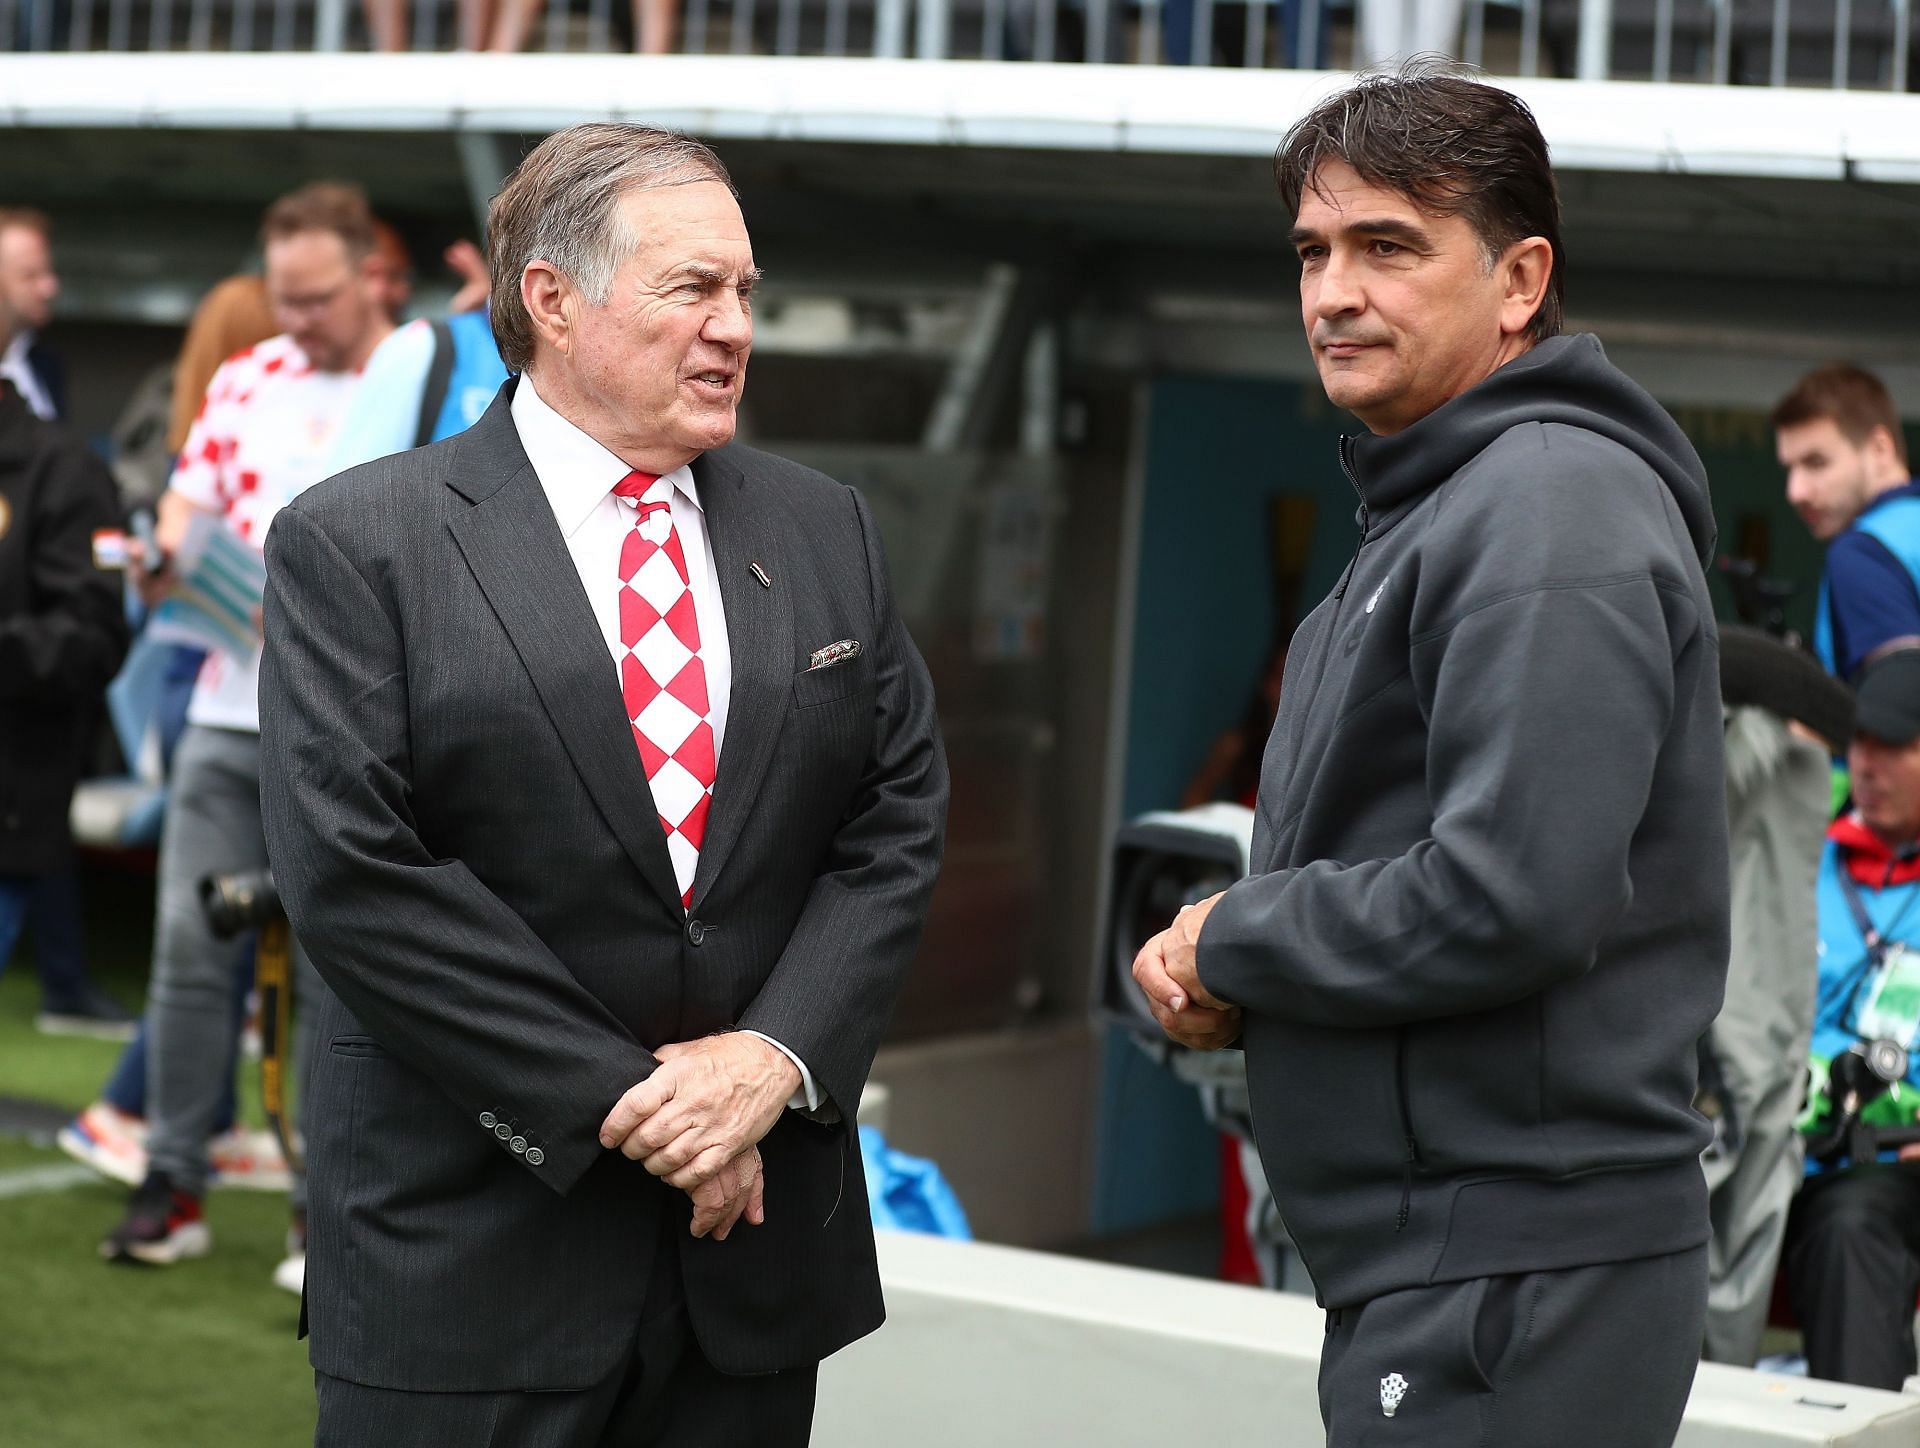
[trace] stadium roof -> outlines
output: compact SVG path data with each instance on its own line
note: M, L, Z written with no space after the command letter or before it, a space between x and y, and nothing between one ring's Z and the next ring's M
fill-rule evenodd
M1120 66L746 57L640 57L620 55L107 54L0 56L0 125L41 128L312 129L420 132L541 132L587 119L623 118L674 126L711 138L1220 156L1266 155L1288 123L1345 78L1319 72ZM1501 79L1534 106L1560 169L1920 183L1920 96L1830 90Z

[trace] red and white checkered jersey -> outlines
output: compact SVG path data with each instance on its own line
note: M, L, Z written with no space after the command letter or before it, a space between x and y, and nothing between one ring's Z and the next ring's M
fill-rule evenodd
M301 492L324 477L336 437L362 377L359 372L318 372L291 338L282 334L233 356L215 372L183 448L169 487L188 501L220 515L239 537L260 549L274 515ZM193 724L258 731L257 685L258 651L243 659L218 653L210 655L199 676L187 716Z

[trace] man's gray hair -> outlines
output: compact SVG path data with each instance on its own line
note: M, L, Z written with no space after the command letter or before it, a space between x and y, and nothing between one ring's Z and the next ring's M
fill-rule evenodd
M574 126L550 135L523 158L491 202L488 217L488 258L491 277L490 321L503 361L511 372L523 371L533 356L533 327L521 295L521 278L528 264L542 259L579 288L594 306L608 301L614 275L642 241L625 220L620 203L628 193L639 190L712 181L732 189L730 178L718 156L701 142L680 133L622 123L598 122Z

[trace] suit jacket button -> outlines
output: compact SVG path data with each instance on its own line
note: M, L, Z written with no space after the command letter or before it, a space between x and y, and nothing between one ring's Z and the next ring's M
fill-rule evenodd
M497 1122L493 1129L496 1137L502 1141L507 1141L512 1137L513 1133L511 1126L505 1122Z
M528 1145L524 1136L514 1135L509 1143L510 1149L516 1154L524 1155L527 1151Z
M694 947L701 946L705 937L707 927L699 919L692 919L687 924L685 933L688 944Z
M480 1113L479 1120L484 1129L493 1130L498 1124L498 1119L494 1113L488 1111Z
M541 1166L545 1159L543 1150L536 1146L528 1148L525 1153L525 1159L528 1165L535 1167Z

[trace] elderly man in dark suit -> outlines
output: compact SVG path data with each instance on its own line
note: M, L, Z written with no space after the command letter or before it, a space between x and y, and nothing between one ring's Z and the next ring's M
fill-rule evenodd
M263 799L271 857L293 923L340 1001L327 1005L306 1110L312 1191L307 1289L322 1444L796 1444L808 1441L817 1361L879 1325L883 1312L853 1115L937 874L948 784L927 673L896 613L872 518L858 493L792 463L730 444L751 341L752 249L724 168L703 145L666 133L603 123L557 133L524 158L490 210L494 327L513 378L480 423L456 440L356 469L309 491L277 518L270 537L262 700Z

